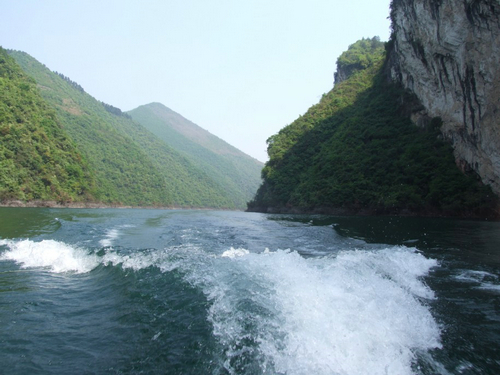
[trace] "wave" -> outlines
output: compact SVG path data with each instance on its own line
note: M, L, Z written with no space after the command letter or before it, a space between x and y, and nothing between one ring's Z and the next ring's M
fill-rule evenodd
M9 249L1 254L0 259L16 261L22 267L42 267L53 272L89 272L101 264L137 271L150 267L156 267L162 272L181 271L184 281L203 291L208 302L207 318L212 327L212 333L220 345L220 361L228 373L301 374L365 374L369 368L370 374L410 374L419 354L440 347L440 328L432 316L427 302L436 297L421 279L438 262L406 247L392 247L384 249L343 251L333 256L304 258L295 251L282 250L253 253L245 249L227 249L218 254L209 253L200 248L187 246L129 251L105 249L97 253L52 240L36 242L30 240L10 241L2 240L0 244Z
M475 288L479 289L486 290L497 293L500 292L500 281L498 276L494 274L485 271L471 270L461 270L458 275L455 276L455 279L461 282L475 284L479 285Z
M241 373L252 360L259 358L261 369L272 373L295 374L365 374L368 368L371 374L411 374L417 353L440 347L440 329L422 299L434 299L434 293L419 279L438 263L406 248L392 248L379 251L345 251L335 257L306 259L291 251L264 252L260 254L232 251L239 256L221 257L213 272L198 272L190 275L191 282L202 286L212 304L209 313L214 332L226 349L225 367L231 373Z
M116 240L118 238L120 233L118 229L111 229L107 231L105 238L104 238L99 241L100 245L104 247L108 247L112 245L115 239Z
M11 260L16 262L23 268L44 268L49 271L57 273L69 272L80 273L85 273L90 271L96 267L100 262L98 257L84 249L53 240L45 240L38 242L30 240L20 240L16 241L8 240L0 240L0 244L5 246L9 249L0 255L0 260Z
M100 240L99 243L102 247L109 247L113 245L116 239L118 239L121 235L122 234L121 230L127 228L131 228L135 226L131 225L125 224L127 225L121 225L115 228L108 229L103 239Z

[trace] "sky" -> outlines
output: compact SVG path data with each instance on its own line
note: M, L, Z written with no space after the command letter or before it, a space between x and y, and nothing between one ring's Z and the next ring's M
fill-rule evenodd
M26 52L54 71L60 72L79 84L93 97L126 111L151 102L159 102L263 163L267 160L266 140L304 113L332 88L336 60L350 45L362 38L377 36L387 42L390 33L389 0L245 0L70 0L0 0L0 47Z

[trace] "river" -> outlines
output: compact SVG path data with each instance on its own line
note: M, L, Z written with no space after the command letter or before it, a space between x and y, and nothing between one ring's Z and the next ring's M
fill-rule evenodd
M193 210L0 208L0 374L347 374L500 374L500 222L424 218L305 216Z

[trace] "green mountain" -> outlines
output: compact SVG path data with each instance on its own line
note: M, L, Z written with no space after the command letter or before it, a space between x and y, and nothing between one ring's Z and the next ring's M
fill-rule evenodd
M4 49L0 47L0 201L11 200L51 200L60 202L81 201L91 201L95 199L95 180L91 174L86 160L68 136L55 112L43 99L35 81L26 75Z
M68 135L75 143L89 165L96 182L96 199L104 203L129 205L234 208L239 208L232 199L228 197L223 185L209 176L201 167L194 165L192 161L169 146L159 138L116 108L98 101L86 93L83 88L63 75L53 72L24 52L10 51L9 53L27 74L35 79L43 97L54 109Z
M192 161L194 165L200 166L210 177L221 184L227 195L236 206L243 207L252 198L260 184L261 180L260 176L263 164L247 155L163 105L159 103L153 103L141 106L126 113L157 136L171 147Z
M420 106L418 100L390 81L386 74L386 55L384 44L376 38L357 41L338 59L336 75L339 79L332 90L302 116L268 139L268 153L270 158L262 172L263 182L255 197L248 205L248 210L268 212L301 212L438 215L479 216L494 214L489 210L495 206L494 196L489 188L482 185L476 175L465 175L456 166L450 145L444 142L439 129L442 123L440 118L433 118L425 128L414 126L409 115Z

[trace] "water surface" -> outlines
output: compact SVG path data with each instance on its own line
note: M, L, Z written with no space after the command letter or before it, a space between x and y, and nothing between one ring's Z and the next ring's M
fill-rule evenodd
M414 374L500 374L500 223L439 219L273 215L236 212L121 209L52 209L0 208L0 363L5 374Z

